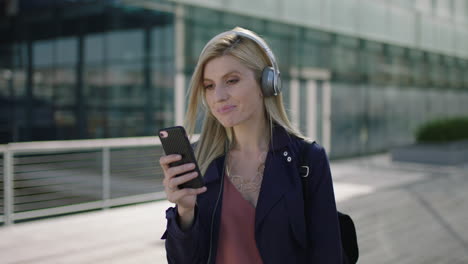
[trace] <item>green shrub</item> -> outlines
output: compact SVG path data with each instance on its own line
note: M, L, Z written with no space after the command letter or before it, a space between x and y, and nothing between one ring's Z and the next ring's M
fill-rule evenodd
M468 117L457 117L453 118L442 119L430 121L424 124L417 130L416 137L416 141L421 143L424 142L428 143L431 142L435 143L440 142L447 142L468 139Z

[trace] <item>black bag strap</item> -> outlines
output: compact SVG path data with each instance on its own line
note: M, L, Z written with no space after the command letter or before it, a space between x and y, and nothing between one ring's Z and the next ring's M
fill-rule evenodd
M357 263L359 255L359 251L357 241L357 237L356 233L355 226L351 217L338 211L337 213L339 222L342 241L343 259L343 263ZM298 170L301 178L303 194L304 206L304 211L306 222L306 230L307 228L307 223L309 223L310 216L308 212L307 208L309 208L309 202L308 179L310 175L311 169L309 165L309 159L310 161L308 150L309 145L314 144L315 141L311 143L307 141L303 140L300 147L299 158Z
M310 168L307 161L308 161L308 156L307 146L309 143L305 141L302 141L300 147L299 163L298 170L301 178L303 195L304 206L304 210L306 222L307 223L309 223L310 218L309 217L308 210L305 209L310 207L308 201L309 203L308 194L309 194L308 187L308 183L307 185L309 175L310 173ZM307 224L306 225L307 228Z

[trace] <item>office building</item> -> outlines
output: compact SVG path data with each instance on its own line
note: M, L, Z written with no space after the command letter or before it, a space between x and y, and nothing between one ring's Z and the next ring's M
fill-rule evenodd
M414 129L429 119L468 114L468 0L290 0L263 0L259 1L209 0L79 0L57 1L3 0L0 22L0 137L2 143L25 141L150 136L158 129L183 122L188 83L199 53L206 42L217 33L239 26L249 28L265 38L276 55L282 75L285 101L292 121L306 134L326 147L334 157L369 153L385 150L393 146L414 142Z

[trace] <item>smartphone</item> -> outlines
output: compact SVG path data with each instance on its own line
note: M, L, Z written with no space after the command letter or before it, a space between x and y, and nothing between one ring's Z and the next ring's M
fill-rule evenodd
M170 167L177 166L188 163L195 163L195 169L184 173L185 174L195 171L199 174L197 177L189 181L178 186L180 188L199 188L204 186L203 178L202 177L197 163L195 157L192 147L186 133L185 129L181 126L174 126L176 127L171 127L160 129L158 133L162 146L166 155L177 154L181 155L183 159L169 164ZM180 176L183 174L178 174L176 176Z

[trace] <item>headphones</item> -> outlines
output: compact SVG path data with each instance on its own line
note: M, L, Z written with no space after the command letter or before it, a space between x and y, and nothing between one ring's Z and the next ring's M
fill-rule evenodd
M268 66L264 68L262 72L261 83L261 87L263 96L268 97L273 96L277 96L281 91L282 87L280 73L274 54L264 40L253 34L252 33L234 30L230 30L219 34L212 38L205 46L200 54L203 54L208 47L215 41L225 36L231 34L235 34L237 38L239 36L247 38L253 41L264 51L268 58L272 66Z

